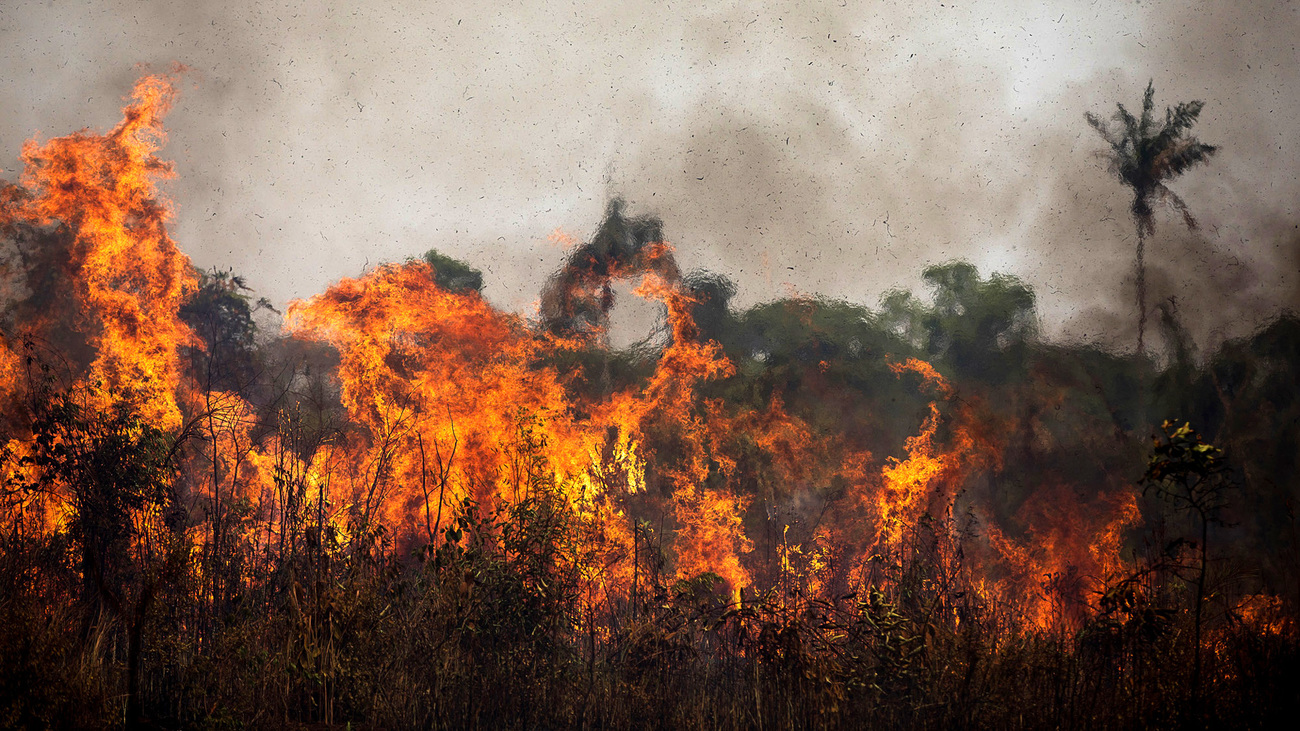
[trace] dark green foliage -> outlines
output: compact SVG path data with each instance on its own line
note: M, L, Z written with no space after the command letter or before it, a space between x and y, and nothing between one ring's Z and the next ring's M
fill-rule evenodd
M421 258L434 269L436 283L444 290L454 293L481 292L483 284L482 272L459 260L446 255L434 249L429 249Z
M1167 420L1163 426L1165 438L1156 440L1152 456L1142 479L1143 486L1168 502L1178 511L1195 513L1201 520L1211 524L1221 522L1220 513L1227 504L1227 491L1232 485L1222 450L1207 442L1186 422L1181 427Z
M129 394L113 398L107 412L96 411L88 402L99 397L97 390L57 390L45 383L36 392L32 412L32 453L23 456L14 467L24 469L6 474L6 489L47 494L50 499L66 501L75 516L69 525L69 537L80 546L84 599L95 608L104 600L121 609L123 585L132 581L135 571L126 548L141 528L132 516L147 507L172 508L171 478L173 474L171 440L165 432L143 421L134 409Z
M696 270L683 275L683 283L696 301L691 310L691 316L703 340L725 341L735 323L730 306L730 302L737 292L735 284L726 277L706 270Z
M1221 513L1228 503L1229 493L1235 486L1221 450L1204 440L1187 422L1180 427L1167 420L1162 426L1166 437L1155 441L1152 455L1141 481L1143 487L1171 505L1175 511L1192 515L1196 521L1200 539L1197 545L1199 560L1195 568L1194 631L1194 671L1192 685L1194 698L1200 702L1202 620L1208 565L1208 546L1210 525L1222 524Z
M30 451L18 458L6 447L4 454L4 491L18 502L63 506L70 514L63 529L52 533L10 515L14 539L29 533L37 542L58 541L75 548L80 581L79 606L82 618L78 635L88 648L108 637L116 639L115 625L122 627L125 641L125 717L130 724L139 720L142 710L139 687L145 627L159 584L175 574L186 550L174 533L186 520L174 490L173 437L140 418L132 393L102 394L97 386L57 387L52 371L28 356L29 367L40 366L30 394ZM77 656L63 648L51 648L55 652L63 650L66 663ZM62 610L68 605L55 601L50 609ZM31 647L24 645L20 652L29 655ZM106 400L108 409L96 408ZM23 561L21 553L11 559Z
M958 261L930 267L923 272L924 279L934 290L934 305L924 305L905 292L890 292L884 299L881 317L884 324L921 350L923 357L949 363L960 373L990 383L1022 378L1026 345L1038 334L1035 297L1031 289L1015 276L996 274L983 280L973 265Z
M215 269L211 272L198 271L198 288L179 308L179 316L201 341L200 349L189 353L188 359L192 377L208 391L244 391L252 385L256 372L255 338L257 329L252 315L260 309L274 310L265 298L253 301L242 278L229 272Z

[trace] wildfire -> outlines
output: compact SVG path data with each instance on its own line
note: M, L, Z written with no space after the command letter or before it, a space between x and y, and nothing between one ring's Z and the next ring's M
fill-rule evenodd
M356 462L366 467L346 477L349 497L387 522L410 530L430 508L448 510L463 498L516 500L528 494L541 474L553 474L571 491L589 463L596 438L567 419L564 392L559 373L535 364L546 349L564 344L532 333L521 319L497 312L476 294L449 293L437 287L427 263L383 266L361 279L345 279L321 296L290 306L286 327L292 334L324 340L338 349L342 359L338 373L343 402L351 418L367 430L369 439L351 444Z
M443 541L442 529L466 499L497 508L555 491L586 521L603 558L598 568L584 567L591 584L610 597L630 597L642 554L630 500L637 495L659 508L677 579L716 573L736 599L742 588L774 580L754 550L760 532L779 537L779 575L822 591L867 579L870 557L901 549L907 531L925 517L950 521L962 490L1001 466L996 424L980 416L978 398L962 399L930 363L912 358L890 366L899 378L911 374L931 400L913 435L881 462L851 437L789 413L778 388L759 410L736 409L700 390L737 374L719 343L702 338L690 312L698 303L676 268L672 248L647 224L583 246L565 239L570 262L542 296L540 322L499 311L474 291L447 292L424 261L384 265L289 307L284 334L337 350L336 388L349 423L313 452L288 444L284 435L257 436L255 410L239 393L207 392L182 382L181 349L198 343L177 312L196 282L191 265L165 230L170 215L156 185L173 170L155 155L165 138L161 120L175 100L177 75L146 76L138 82L120 124L104 136L84 132L25 147L23 186L4 195L0 223L64 228L72 241L66 265L83 318L77 322L93 352L78 382L103 385L101 399L129 399L148 423L176 434L185 419L199 424L207 440L188 461L188 483L213 506L232 495L247 499L265 520L275 522L306 501L329 507L331 525L341 535L354 526L383 525L409 549ZM1021 507L1017 538L985 514L987 539L993 550L974 574L1039 597L1029 610L1034 625L1051 627L1050 605L1066 593L1078 600L1119 569L1124 530L1139 518L1132 492L1120 490L1081 506L1066 488L1050 485ZM566 355L608 351L604 335L615 280L639 280L634 294L662 304L670 336L646 378L621 388L573 388L577 373L558 366ZM9 339L0 342L0 383L10 395L20 377L20 359ZM1081 576L1072 590L1037 582L1043 577ZM794 541L790 528L816 509L816 520ZM65 324L43 319L28 326L48 332ZM817 379L832 377L827 360L817 360ZM212 524L211 541L238 527Z

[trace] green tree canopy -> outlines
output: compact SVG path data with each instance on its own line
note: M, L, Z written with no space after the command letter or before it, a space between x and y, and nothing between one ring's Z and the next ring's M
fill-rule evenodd
M981 278L975 266L966 262L956 261L929 267L923 273L924 280L934 289L934 305L927 305L909 293L896 290L887 294L882 301L881 320L886 327L910 342L929 357L945 360L958 372L997 381L1005 377L1010 360L1037 332L1036 300L1032 289L1016 276L995 273L986 279Z
M421 258L435 270L435 280L438 286L452 293L481 292L483 284L482 272L459 260L443 254L435 249L429 249Z

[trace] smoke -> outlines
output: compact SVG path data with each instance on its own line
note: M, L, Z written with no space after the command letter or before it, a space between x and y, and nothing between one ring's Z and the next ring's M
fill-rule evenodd
M1148 249L1152 303L1177 298L1179 315L1201 343L1249 330L1278 309L1297 306L1295 131L1300 80L1294 76L1297 10L1287 3L1098 2L998 3L764 3L610 9L594 4L557 11L549 4L410 3L391 9L243 2L207 7L161 1L77 6L13 2L0 17L5 112L0 117L0 145L14 153L31 133L111 125L141 61L159 68L178 60L196 69L169 124L179 178L167 187L177 203L176 239L200 266L232 267L277 303L311 294L343 276L435 247L484 271L487 297L505 307L527 311L566 253L545 240L557 228L586 240L612 196L662 219L684 270L708 267L736 280L740 307L798 290L871 304L892 286L919 288L923 266L956 258L1023 277L1038 290L1047 334L1126 348L1133 339L1132 229L1127 194L1093 155L1102 145L1082 121L1085 110L1107 115L1118 100L1135 106L1147 79L1154 79L1158 104L1206 100L1196 136L1223 149L1210 164L1173 183L1204 226L1192 235L1163 210Z

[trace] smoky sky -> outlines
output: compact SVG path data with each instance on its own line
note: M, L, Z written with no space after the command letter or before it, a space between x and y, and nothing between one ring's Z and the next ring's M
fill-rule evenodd
M872 305L891 287L920 290L923 267L955 258L1022 277L1036 288L1046 333L1122 347L1133 341L1133 232L1128 196L1097 156L1104 144L1082 120L1086 111L1109 116L1118 100L1135 109L1150 78L1160 107L1197 98L1207 102L1194 134L1222 151L1172 184L1203 224L1189 234L1175 212L1157 209L1157 234L1147 247L1151 299L1172 297L1202 343L1247 332L1278 311L1300 305L1300 237L1298 3L1237 0L1181 1L643 3L463 2L6 2L0 5L0 143L4 178L17 180L22 141L111 126L142 64L162 71L175 61L191 67L168 125L178 177L165 186L175 205L174 237L199 266L231 268L275 302L312 295L342 277L434 247L484 270L487 297L508 310L531 312L545 279L565 258L555 230L582 240L594 230L610 196L624 197L631 212L660 215L684 269L707 267L737 281L741 306L792 294L820 294Z

